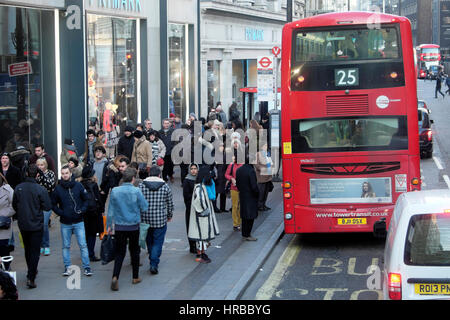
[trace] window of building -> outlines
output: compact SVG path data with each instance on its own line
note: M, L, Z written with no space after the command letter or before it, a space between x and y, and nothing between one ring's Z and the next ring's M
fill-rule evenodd
M16 150L20 145L32 151L34 145L43 142L42 135L42 92L41 88L42 80L41 66L42 62L41 47L41 11L32 9L0 6L0 14L1 18L0 25L0 134L0 149L9 152Z
M183 119L185 119L187 115L188 105L188 100L187 93L188 95L187 72L187 45L186 47L187 39L187 25L181 24L169 24L168 29L169 57L169 112L178 115Z
M208 76L208 106L213 107L215 107L216 103L221 100L220 99L220 62L218 61L209 61L207 62Z
M138 120L137 81L137 61L136 38L137 28L135 20L88 14L87 19L87 50L88 68L87 72L88 90L88 112L89 126L110 133L117 124L123 127L128 124L135 125Z

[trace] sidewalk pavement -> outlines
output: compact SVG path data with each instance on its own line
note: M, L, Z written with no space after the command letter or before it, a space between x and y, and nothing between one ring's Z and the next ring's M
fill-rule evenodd
M147 250L141 250L141 258L140 277L143 281L136 285L131 284L132 276L129 253L125 258L119 280L119 291L115 292L110 290L113 266L113 262L103 266L100 262L91 262L92 277L83 276L80 253L75 236L73 236L71 250L72 264L79 266L81 270L81 277L79 289L69 289L77 286L73 279L61 276L64 269L62 257L60 225L58 218L52 218L52 225L50 229L50 240L51 256L41 256L39 263L36 289L27 289L26 284L26 266L24 251L19 242L17 222L14 223L16 246L13 252L14 258L11 268L17 272L17 284L20 300L172 300L235 300L239 298L280 237L283 231L283 215L281 183L274 183L275 188L269 195L267 204L272 210L260 213L255 222L252 233L258 240L254 242L243 241L240 232L233 231L231 213L216 213L220 235L214 240L207 252L212 261L208 264L201 264L195 261L195 255L189 253L184 216L185 209L179 175L179 170L175 170L175 183L169 183L174 195L175 212L172 221L168 223L168 228L159 266L159 275L150 275ZM96 248L96 256L100 255L101 240L97 239ZM231 208L231 199L227 199L227 208Z

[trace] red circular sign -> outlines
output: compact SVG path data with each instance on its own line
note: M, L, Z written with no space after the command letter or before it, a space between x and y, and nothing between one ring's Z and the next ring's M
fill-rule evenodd
M275 57L279 57L278 56L281 52L281 48L277 46L276 46L272 48L272 52Z
M267 57L263 57L259 62L260 66L264 68L268 68L272 63L271 59L270 59Z

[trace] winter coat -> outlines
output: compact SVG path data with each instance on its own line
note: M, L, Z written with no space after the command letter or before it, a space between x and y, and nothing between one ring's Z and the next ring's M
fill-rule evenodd
M135 187L130 183L124 183L120 186L112 189L110 197L107 215L107 228L114 226L112 225L131 226L140 224L141 220L141 212L148 211L148 204L139 188Z
M151 146L152 152L152 165L156 165L156 163L159 158L163 159L165 156L166 152L166 148L164 144L161 140L157 139L159 140L149 141Z
M261 151L257 153L257 163L254 165L257 179L258 184L259 183L265 183L271 181L272 181L272 169L273 165L272 160L271 158L267 156L267 152L265 152Z
M141 222L150 225L150 228L159 228L164 227L169 219L172 219L174 208L172 192L167 183L162 179L158 177L147 177L139 186L139 187L143 194L149 205L147 211L141 213Z
M142 136L140 139L135 142L131 159L131 162L137 162L138 164L145 163L147 168L152 166L152 147L150 143L145 137L146 136Z
M77 158L78 160L78 154L77 150L75 146L71 145L64 144L62 152L60 156L61 167L67 164L68 164L70 158Z
M166 132L162 129L159 131L158 130L160 141L161 139L166 148L166 155L170 155L173 147L174 146L174 142L171 141L172 134L174 130L171 128Z
M49 211L52 207L50 198L46 189L37 183L35 179L27 177L24 182L18 185L14 191L13 202L13 207L17 214L18 226L21 231L36 231L43 230L44 218L43 211Z
M52 194L52 199L53 211L60 216L60 222L63 224L70 225L82 222L83 220L83 215L87 209L87 192L82 184L73 180L69 181L65 181L61 180Z
M13 188L11 189L15 189L17 185L21 183L23 179L22 178L22 174L19 168L16 167L11 164L10 164L6 174L4 174L5 177L8 182L8 184Z
M57 179L55 173L52 171L48 169L43 175L39 175L36 179L37 183L46 188L47 192L50 194L52 193L56 186Z
M89 193L91 189L98 205L97 210L93 211L88 210L84 213L83 217L85 228L86 235L94 236L98 233L102 233L104 230L103 219L104 205L101 198L97 183L92 179L84 179L80 182L88 193Z
M119 139L117 147L117 154L126 156L129 159L131 159L135 142L134 136L132 134L128 137L124 135Z
M192 241L208 241L212 240L219 235L219 231L217 222L216 218L211 201L209 200L208 195L206 188L203 184L196 184L194 188L191 204L190 218L189 222L188 239ZM207 217L199 217L196 212L202 212L209 207L210 213ZM203 197L199 194L203 191Z
M230 189L233 190L238 191L238 188L234 185L232 184L231 179L232 178L236 179L236 175L237 169L238 169L244 164L230 163L227 168L225 175L225 177L231 184L231 185ZM233 171L231 171L232 169L233 167Z
M15 214L15 210L13 208L13 198L14 190L7 184L3 184L5 185L0 186L0 216L5 217L11 217ZM12 234L12 220L10 229L0 229L0 240L10 239Z
M249 164L245 164L236 171L236 185L239 191L240 206L240 210L241 218L249 220L257 218L258 214L258 202L259 190L258 188L255 170L253 166Z

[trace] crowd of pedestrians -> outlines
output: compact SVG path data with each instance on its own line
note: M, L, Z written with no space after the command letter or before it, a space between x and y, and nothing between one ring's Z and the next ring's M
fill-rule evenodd
M141 283L139 273L141 248L149 252L150 274L157 275L166 232L174 213L174 205L171 184L175 183L174 166L180 165L185 212L186 234L190 250L198 263L211 263L206 252L212 241L220 234L215 214L231 212L234 231L241 232L243 241L257 241L252 235L253 222L259 211L271 210L266 205L269 192L274 188L271 181L273 164L266 142L256 154L250 155L247 137L243 137L243 127L236 104L230 105L228 118L219 101L215 108L209 108L207 118L198 118L192 112L184 124L176 114L162 121L162 130L154 130L150 118L135 127L127 126L121 136L112 147L105 140L103 131L90 128L86 133L84 154L80 154L71 138L65 139L60 159L60 178L58 182L55 161L45 151L44 144L36 145L24 172L12 165L10 154L6 152L1 155L0 188L0 256L8 256L14 247L14 238L12 230L12 217L17 220L28 266L27 283L28 288L36 288L36 277L40 255L51 255L49 231L52 213L59 218L62 243L63 276L70 276L71 256L71 239L74 234L80 251L84 276L93 276L91 264L101 260L95 253L96 238L103 233L115 236L115 258L111 286L112 291L119 290L119 277L127 246L130 250L132 269L132 284ZM214 159L213 163L198 162L194 152L195 148L209 149ZM178 143L190 143L190 155L184 148L179 155L185 160L181 164L172 156ZM267 116L263 116L260 122L252 120L250 127L256 130L258 140L260 129L267 127ZM188 132L179 142L172 141L175 130L181 128ZM196 133L195 125L201 126L201 134ZM231 208L227 210L227 201L231 197ZM227 137L231 137L231 145L227 145Z

